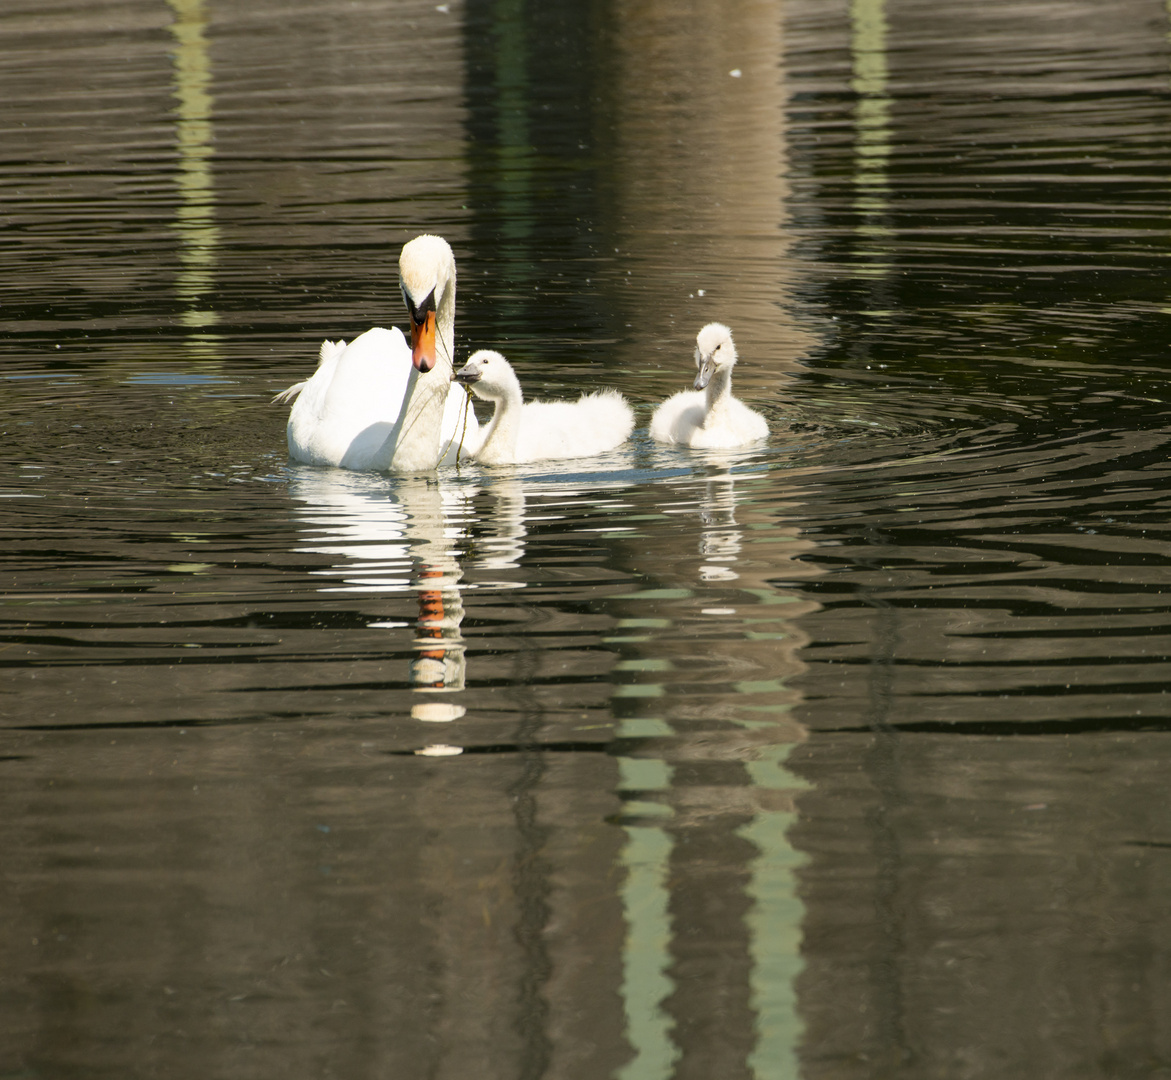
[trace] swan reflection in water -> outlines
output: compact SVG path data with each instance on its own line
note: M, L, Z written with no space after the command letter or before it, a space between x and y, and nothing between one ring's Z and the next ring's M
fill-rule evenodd
M330 580L319 588L323 594L356 594L374 596L416 594L414 620L402 619L400 610L382 613L366 624L371 629L415 628L408 676L412 690L423 693L462 692L466 682L466 651L461 629L464 613L464 566L486 572L516 569L524 555L525 498L520 483L506 481L489 486L493 507L472 533L480 487L472 482L399 478L302 467L291 475L289 494L303 505L298 516L307 534L298 551L339 559L331 566L311 571ZM465 714L465 708L454 701L415 702L410 715L424 721L452 721ZM481 574L475 588L518 588L524 582L492 579Z
M323 594L360 594L376 596L414 592L417 596L414 646L415 656L409 666L412 688L422 691L462 690L465 683L465 659L461 625L464 613L459 586L462 573L456 549L468 515L466 505L474 491L464 487L449 488L408 478L389 484L386 478L332 470L298 469L290 483L290 495L304 504L300 521L312 535L299 548L300 552L340 558L333 566L311 571L332 581L319 589ZM395 629L411 625L396 618L377 618L367 624L371 628Z

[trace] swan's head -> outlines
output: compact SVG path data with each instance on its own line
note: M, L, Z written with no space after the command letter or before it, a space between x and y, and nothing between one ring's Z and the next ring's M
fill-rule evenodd
M729 371L736 362L737 356L730 329L725 325L718 323L710 323L702 328L697 335L697 343L695 351L695 360L698 371L694 384L694 389L699 390L704 389L717 371L723 369Z
M423 234L403 246L399 261L400 287L409 313L411 329L412 363L422 373L429 372L436 362L437 313L454 304L456 279L455 261L450 246L440 237ZM449 354L452 342L447 342L447 350Z
M511 366L503 355L498 352L484 349L473 353L463 367L454 373L453 379L471 388L475 395L484 400L495 401L511 395L514 389L519 395L519 383Z

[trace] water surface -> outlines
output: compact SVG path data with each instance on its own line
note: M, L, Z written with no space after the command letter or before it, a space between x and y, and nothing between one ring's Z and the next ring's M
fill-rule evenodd
M563 11L519 1L448 3L53 2L0 15L0 320L0 539L5 577L0 644L0 1076L761 1077L1150 1077L1171 1073L1167 1028L1171 825L1164 790L1171 752L1166 259L1171 242L1171 50L1165 5L1003 1L967 11L922 2L754 3L719 12L616 0ZM482 344L504 350L534 397L613 384L636 404L640 428L628 446L594 461L389 478L290 464L274 393L311 372L320 340L402 322L394 270L398 246L425 229L448 237L459 261L458 358ZM656 447L644 434L653 403L688 383L695 330L717 318L737 333L736 391L771 420L769 445L720 455Z

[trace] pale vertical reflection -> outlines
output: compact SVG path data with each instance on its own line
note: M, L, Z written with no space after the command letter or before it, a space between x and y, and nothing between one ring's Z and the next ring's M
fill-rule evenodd
M891 148L891 99L888 92L887 25L884 0L850 0L852 78L850 87L857 96L855 111L855 130L854 207L862 219L857 229L865 237L888 237L892 231L886 221L891 194L888 177ZM884 272L886 267L875 267L874 272Z
M791 252L795 234L789 221L790 189L786 133L789 104L785 79L784 0L746 0L736 4L679 3L674 0L615 0L608 8L615 35L606 65L612 72L601 88L613 111L613 121L598 133L613 146L603 213L611 218L616 273L622 285L611 292L610 301L629 329L618 350L637 364L655 353L680 378L690 358L697 329L710 320L731 321L745 364L736 374L742 394L758 386L762 395L777 393L786 371L814 342L787 314L798 265Z
M627 929L624 948L622 993L628 1039L636 1055L617 1075L618 1080L666 1080L671 1074L678 1052L670 1036L671 1020L661 1005L674 988L668 976L670 933L668 871L673 839L661 825L644 823L659 817L665 825L671 814L670 807L649 799L624 802L626 842L621 858L627 875L621 893ZM620 757L620 791L632 793L668 791L671 781L671 766L660 759ZM659 721L645 719L624 721L619 737L642 737L669 734L670 729Z
M1169 22L1171 24L1171 0L1166 0L1165 6ZM1171 27L1164 35L1169 44L1171 44ZM1163 313L1171 313L1171 307L1166 307L1162 309Z
M501 198L501 230L506 240L525 241L531 232L531 150L527 106L529 96L526 57L524 0L499 0L495 6L496 52L497 149L498 157L497 183Z
M1165 0L1165 6L1169 21L1171 21L1171 0ZM1171 42L1171 28L1164 35L1170 44Z
M177 44L174 53L174 94L178 102L175 111L180 174L178 179L180 199L174 226L180 242L179 255L181 264L176 293L185 307L180 319L194 331L217 323L219 314L207 308L205 299L212 287L221 234L215 222L215 195L212 168L213 142L211 70L206 29L208 21L204 0L166 0L176 17L170 28ZM197 347L206 347L216 336L204 333L193 333L188 340Z
M753 967L751 977L752 1006L757 1016L757 1043L749 1063L753 1075L761 1080L795 1080L799 1075L798 1047L803 1029L800 1019L795 984L802 965L800 945L804 907L797 893L796 871L806 858L788 842L787 832L796 819L795 811L759 811L753 821L738 830L740 835L756 845L760 853L752 867L752 878L748 890L754 906L747 919L752 941ZM794 744L777 745L771 755L747 765L756 788L791 791L806 785L783 765Z
M789 843L786 833L797 817L791 806L773 810L757 804L753 819L736 832L756 846L760 854L751 863L751 877L746 891L754 906L746 918L752 961L750 980L751 1005L756 1015L756 1045L748 1060L750 1074L759 1080L796 1080L800 1072L797 1051L802 1031L795 985L801 969L800 940L804 909L796 891L795 870L804 859ZM742 534L736 519L737 498L734 479L728 474L707 480L701 503L704 524L698 549L705 562L699 569L701 582L740 580L740 576L733 568L742 549ZM788 770L784 764L795 743L762 743L757 746L758 758L743 763L754 790L793 793L808 785ZM744 728L766 729L791 712L788 705L764 707L777 719L740 719ZM769 604L783 598L772 589L753 590L761 603Z
M733 458L721 463L712 455L714 474L667 497L663 508L696 522L694 554L688 557L678 532L671 532L670 550L648 553L681 570L641 596L660 607L661 617L628 619L623 625L645 631L626 640L631 653L618 670L646 673L640 681L619 686L616 697L653 703L654 716L623 719L618 738L647 741L642 752L660 757L619 758L625 881L622 897L627 926L622 994L633 1059L616 1075L621 1080L657 1080L707 1069L711 1075L741 1075L759 1080L796 1080L803 1027L797 994L804 909L797 890L797 872L806 859L789 841L797 796L808 785L787 768L789 753L806 737L792 710L800 695L786 684L802 666L798 655L806 639L794 621L817 606L775 586L780 543L792 548L783 577L816 574L795 560L813 545L738 495ZM722 925L716 908L695 903L700 888L687 847L692 837L704 851L729 821L752 850L729 849L727 881L739 882L748 907L739 926ZM707 1010L728 1008L723 1045L705 1045L696 1033L712 1022ZM711 656L710 672L698 663L689 622L696 617ZM703 780L703 769L718 764L725 779L733 762L745 773L738 783ZM695 947L700 939L727 951L721 960ZM765 529L771 531L771 558L760 554ZM728 672L744 673L729 684Z

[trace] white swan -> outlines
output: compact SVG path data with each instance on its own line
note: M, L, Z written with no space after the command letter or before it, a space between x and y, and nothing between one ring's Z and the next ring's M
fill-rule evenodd
M443 463L455 463L463 440L478 443L478 425L466 391L451 382L456 286L455 260L450 247L441 237L423 235L403 246L399 261L400 286L411 320L411 344L398 328L372 328L349 343L324 341L316 374L276 396L277 403L294 400L287 426L288 454L297 461L357 470L428 471Z
M519 380L505 357L493 350L481 350L474 353L453 378L470 386L476 396L494 403L493 415L486 428L482 442L471 454L479 462L493 464L524 463L538 460L592 456L614 448L626 440L634 426L633 410L616 390L607 390L585 394L576 402L524 402Z
M737 356L730 329L723 324L710 323L698 332L695 362L699 371L692 391L681 391L661 403L652 415L649 434L657 441L699 448L729 448L741 446L766 438L769 432L765 418L734 397L731 392L731 375Z

